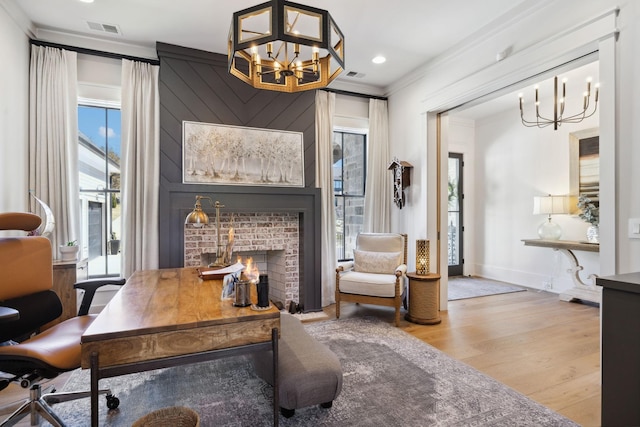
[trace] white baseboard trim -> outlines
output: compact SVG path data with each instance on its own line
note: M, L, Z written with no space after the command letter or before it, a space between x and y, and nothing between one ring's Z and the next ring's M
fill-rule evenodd
M557 276L550 276L545 274L505 269L501 267L477 264L475 266L476 276L505 282L523 286L530 288L537 289L560 294L564 291L573 287L573 283L569 274L563 271L559 272L565 277ZM547 283L551 283L551 288L547 287Z

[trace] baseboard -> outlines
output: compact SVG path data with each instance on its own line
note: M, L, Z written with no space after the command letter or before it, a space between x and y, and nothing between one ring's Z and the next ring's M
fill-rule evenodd
M566 277L554 276L550 276L545 274L505 269L501 267L476 264L475 266L476 276L505 282L555 293L560 293L573 287L573 283L569 274L562 271L560 272Z

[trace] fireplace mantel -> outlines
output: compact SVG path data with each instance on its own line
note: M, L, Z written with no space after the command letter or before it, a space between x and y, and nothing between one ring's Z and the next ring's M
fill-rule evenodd
M300 215L300 242L301 270L299 287L301 301L306 311L321 311L321 252L320 248L321 240L320 228L321 214L320 190L315 188L296 188L198 185L168 184L160 193L159 237L160 248L159 259L161 268L169 268L182 267L184 263L184 221L188 213L193 209L196 195L208 196L224 205L223 211L237 213L262 212L294 212ZM203 202L203 210L209 214L211 219L215 218L215 209Z

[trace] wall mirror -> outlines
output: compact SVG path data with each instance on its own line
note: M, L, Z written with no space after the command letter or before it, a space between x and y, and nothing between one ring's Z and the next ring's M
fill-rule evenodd
M591 128L575 132L569 133L570 151L570 194L576 198L581 195L588 196L598 207L599 203L599 184L600 180L599 163L599 135L598 128ZM574 205L572 210L577 211L577 207Z

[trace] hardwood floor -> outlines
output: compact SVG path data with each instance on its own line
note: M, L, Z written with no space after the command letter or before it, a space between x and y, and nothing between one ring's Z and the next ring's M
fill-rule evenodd
M599 308L595 305L561 302L556 294L530 290L528 291L454 301L449 302L448 311L441 312L442 323L435 325L418 325L403 320L400 327L407 332L437 348L454 358L462 361L540 403L584 426L600 426L600 382L600 319ZM368 315L380 316L391 323L393 319L393 310L381 307L343 303L341 307L341 317ZM331 316L335 316L335 305L324 310Z
M470 365L527 396L584 426L598 426L600 422L600 325L599 308L591 305L558 301L558 295L544 292L528 291L449 302L448 310L441 313L442 323L437 325L418 325L402 320L400 328L453 357ZM341 318L366 315L378 316L391 323L393 319L393 312L390 308L342 303ZM0 392L0 407L27 395L28 391L13 386ZM324 310L332 319L335 315L335 305ZM55 379L59 387L67 380L63 377ZM17 425L29 425L28 419Z

